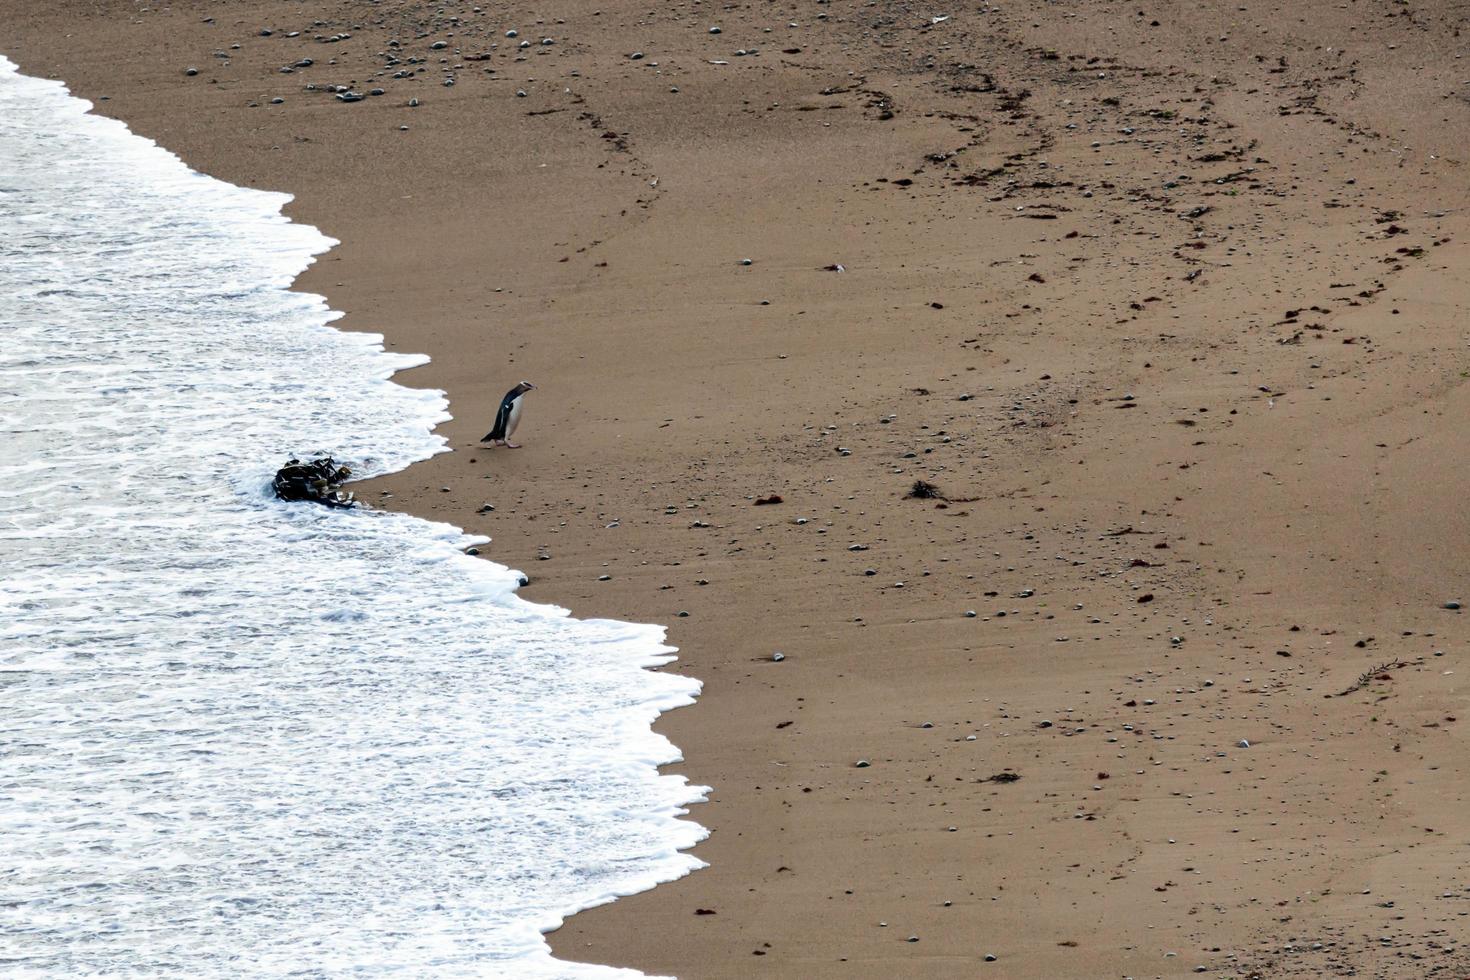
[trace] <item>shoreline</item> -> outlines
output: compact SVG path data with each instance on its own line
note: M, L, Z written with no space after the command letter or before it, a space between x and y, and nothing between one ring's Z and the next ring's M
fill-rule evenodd
M1442 607L1463 575L1452 495L1462 389L1465 233L1456 143L1470 128L1462 105L1405 96L1452 87L1453 62L1417 64L1407 41L1456 22L1433 5L1412 25L1305 10L1298 25L1218 5L1142 23L1104 7L959 15L935 24L893 5L871 16L842 6L771 41L786 17L721 10L719 35L678 10L645 21L572 3L555 26L498 12L372 25L360 4L318 4L320 28L299 4L250 2L101 17L16 9L12 56L220 179L295 194L289 213L343 242L296 282L349 313L336 327L385 333L389 350L425 350L433 361L394 380L450 393L449 453L359 488L362 497L493 537L485 556L532 576L522 596L588 617L666 623L682 670L706 683L698 704L658 723L689 761L672 769L715 791L691 816L713 832L693 853L711 867L572 919L549 939L558 956L681 976L971 976L992 952L1007 977L1223 972L1316 976L1330 965L1416 977L1408 952L1459 967L1434 930L1456 924L1443 905L1466 776L1462 756L1461 619ZM303 84L376 78L389 35L428 60L452 30L455 84L381 80L388 94L345 106ZM503 392L522 377L535 381L516 453L475 446ZM504 25L556 41L514 61ZM1334 697L1365 669L1405 661L1357 697ZM1360 65L1298 41L1350 39ZM950 501L905 499L915 478L937 484Z
M471 555L482 540L402 512L333 510L276 499L270 478L287 446L327 446L365 471L399 471L443 447L432 431L446 416L444 398L394 384L391 375L416 359L384 354L379 336L333 330L325 297L286 290L334 241L280 214L288 198L211 179L66 91L64 83L21 74L0 54L0 153L16 162L0 182L13 265L0 270L0 320L7 324L8 417L18 439L5 515L7 567L0 632L10 698L9 738L32 746L12 769L4 825L19 861L8 959L36 975L153 973L229 974L248 945L258 974L335 971L355 962L384 969L565 978L542 934L569 914L689 873L703 829L676 818L706 790L657 769L678 753L650 724L663 711L693 703L696 681L647 672L672 660L662 626L571 619L566 609L518 600L519 575ZM197 469L203 451L213 463L190 494L165 476ZM143 906L146 929L107 928L122 907ZM423 921L425 890L436 892L432 921Z

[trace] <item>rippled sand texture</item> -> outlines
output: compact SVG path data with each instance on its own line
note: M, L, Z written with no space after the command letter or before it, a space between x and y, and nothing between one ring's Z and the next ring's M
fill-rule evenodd
M332 241L280 215L286 196L241 189L192 172L166 151L93 114L59 84L26 78L0 58L0 420L7 449L0 457L0 823L0 959L9 971L55 975L317 975L364 967L403 968L418 975L542 977L620 972L553 962L540 934L568 913L685 873L699 863L680 851L703 835L698 825L674 818L703 791L653 768L678 756L648 725L658 711L691 701L697 682L641 669L673 659L659 627L569 619L564 610L518 600L512 571L462 554L473 541L455 528L392 513L336 512L275 502L266 491L271 471L290 455L325 449L371 473L387 472L443 449L429 427L447 417L440 393L412 391L387 379L418 360L383 353L377 336L336 332L323 299L285 288Z

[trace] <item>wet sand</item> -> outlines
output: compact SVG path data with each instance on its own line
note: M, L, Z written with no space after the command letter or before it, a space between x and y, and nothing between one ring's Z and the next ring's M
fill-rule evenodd
M702 872L573 918L551 940L559 956L687 977L895 977L1313 976L1460 977L1470 971L1465 659L1466 510L1470 353L1466 346L1470 117L1465 11L1449 3L1045 5L929 9L902 4L482 6L393 2L0 3L0 49L32 74L53 77L220 179L297 195L288 212L342 241L299 281L348 314L340 324L434 359L398 380L450 393L449 453L359 489L365 498L492 536L483 553L532 577L524 595L590 615L663 623L704 696L659 723L687 757L676 769L715 791L691 816L710 829ZM478 446L502 393L523 377L535 382L515 451ZM916 479L941 496L908 497Z

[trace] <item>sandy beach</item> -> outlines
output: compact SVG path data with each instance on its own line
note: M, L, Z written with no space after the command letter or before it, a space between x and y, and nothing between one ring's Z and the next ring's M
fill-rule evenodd
M347 314L339 324L433 359L397 380L449 393L448 453L357 489L363 499L491 536L481 554L529 575L523 596L589 616L666 624L679 670L705 682L699 702L659 721L686 759L673 769L714 791L690 816L709 829L701 872L576 916L550 938L558 956L685 978L1262 976L1470 976L1466 650L1470 523L1462 494L1470 408L1470 170L1470 10L1445 2L913 5L898 2L640 6L569 1L544 8L387 0L0 3L0 51L224 181L296 195L287 212L342 242L297 282ZM533 380L516 451L479 445L506 389Z

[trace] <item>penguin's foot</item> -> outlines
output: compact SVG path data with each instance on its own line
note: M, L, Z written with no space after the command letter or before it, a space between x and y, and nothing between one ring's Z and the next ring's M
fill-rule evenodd
M518 444L510 443L507 439L504 444L508 449L517 449L522 447Z

